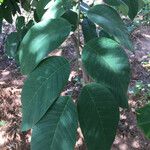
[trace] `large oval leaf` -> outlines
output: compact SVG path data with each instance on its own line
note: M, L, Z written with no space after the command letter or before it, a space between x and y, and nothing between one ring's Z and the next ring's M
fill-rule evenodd
M23 74L27 74L31 72L46 55L51 51L55 49L60 45L62 44L62 43L66 38L69 34L71 30L71 26L69 22L64 19L60 18L61 19L56 19L46 20L38 23L33 26L27 33L23 39L20 45L19 50L19 58L21 65L21 70Z
M114 140L119 119L119 109L117 104L113 95L107 88L104 84L92 83L87 85L83 88L79 97L78 106L77 104L78 111L79 121L88 149L89 150L110 150L112 144Z
M41 120L33 127L31 145L31 149L34 150L42 150L44 147L44 150L73 150L76 140L76 133L78 124L77 119L77 113L76 108L72 101L70 97L60 97L54 104L47 112Z
M150 104L148 104L142 108L138 109L137 112L137 121L138 125L142 130L146 136L146 137L150 138Z
M64 86L67 82L69 76L70 70L69 64L67 60L62 57L59 57L53 56L42 61L38 66L28 77L24 84L21 97L22 101L23 108L23 112L22 131L27 130L29 129L39 121L53 103L55 100L59 95Z
M116 10L109 6L108 5L100 4L101 5L96 5L88 11L87 15L90 20L101 26L104 30L110 34L112 34L116 40L122 44L125 47L129 49L132 49L132 45L130 41L128 33L126 28L120 17L116 11Z
M87 43L84 48L83 50L82 57L82 61L85 68L91 77L97 81L98 82L103 82L107 84L114 92L119 103L121 107L125 107L128 105L126 96L127 92L128 85L130 80L130 67L127 56L123 49L119 46L119 44L111 39L107 38L95 38Z
M104 2L108 4L113 6L117 6L121 4L121 0L104 0Z

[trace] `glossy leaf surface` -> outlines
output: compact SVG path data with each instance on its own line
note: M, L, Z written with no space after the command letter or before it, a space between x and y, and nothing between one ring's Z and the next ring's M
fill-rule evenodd
M50 108L40 121L33 127L31 145L31 149L34 150L40 150L44 148L44 150L73 150L76 140L76 133L78 124L77 117L77 112L76 107L73 103L71 98L66 96L67 97L59 97L52 107L50 107Z
M97 24L102 27L105 31L114 36L115 39L119 42L125 47L129 49L132 49L132 45L130 40L129 37L128 32L125 26L116 10L109 6L104 4L100 4L102 5L96 5L89 10L87 14L87 15L89 19Z
M119 109L117 104L113 95L105 85L100 83L101 84L95 83L90 83L92 84L88 84L83 88L79 97L78 104L77 106L78 110L79 121L87 146L88 150L110 150L110 149L115 137L119 119Z
M76 12L69 10L65 12L62 16L62 18L66 19L72 26L72 31L75 31L77 27L78 16Z
M21 70L23 74L29 74L38 64L48 53L59 47L69 34L71 30L71 26L69 22L64 19L60 18L61 19L56 19L46 20L38 23L31 27L31 28L27 33L23 39L20 45L19 50L19 58L21 65Z
M56 0L54 1L50 1L48 5L49 5L49 7L43 15L42 18L42 20L47 19L53 19L58 18L65 13L65 9L63 5L63 1L65 0Z
M21 96L23 109L22 110L23 114L22 129L24 131L29 129L33 127L43 116L59 95L62 90L67 82L69 75L70 71L70 67L68 61L62 57L54 56L53 57L47 58L40 63L32 73L30 73L27 79L24 84Z

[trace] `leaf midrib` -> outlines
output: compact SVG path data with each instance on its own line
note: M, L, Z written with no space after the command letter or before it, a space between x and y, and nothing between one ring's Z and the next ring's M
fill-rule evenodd
M68 106L69 101L69 97L62 112L60 116L59 115L59 119L56 125L56 126L53 137L50 148L51 150L53 147L53 145L56 134L58 126L60 122L61 118L65 111L67 106ZM73 141L72 137L71 140Z
M98 114L100 125L102 127L102 131L104 136L104 140L105 144L107 144L106 140L106 136L105 135L107 134L105 134L103 125L101 121L101 119L102 121L101 116L98 110L94 101L94 99L91 95L88 89L89 88L85 88L86 91L87 89L87 93L88 93L90 98L94 105L96 109L97 114Z
M49 78L42 77L46 79L45 80L44 83L43 81L41 85L37 90L29 102L29 107L30 105L30 104L33 100L35 96L36 96L38 92L41 88L46 82L48 80L58 71L60 71L67 63L67 62L63 64L65 65L60 66L60 68L55 71L48 77Z

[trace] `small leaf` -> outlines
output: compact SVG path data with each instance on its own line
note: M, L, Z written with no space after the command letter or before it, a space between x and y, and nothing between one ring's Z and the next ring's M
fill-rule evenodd
M77 13L73 11L69 10L65 12L61 17L67 20L72 26L72 31L75 31L77 27L78 17ZM70 16L71 16L71 17L70 18Z
M0 33L1 35L2 31L3 19L1 15L0 16Z
M40 20L45 12L47 10L45 8L47 4L48 4L50 0L39 0L37 3L36 7L36 11L38 19Z
M24 17L20 16L22 17L17 18L16 25L18 31L16 32L12 32L12 33L8 35L7 40L5 44L6 54L10 57L15 59L18 64L19 62L18 49L21 41L27 32L31 27L33 24L33 20L30 20L27 24L26 26L25 23Z
M118 6L115 7L119 13L120 13L126 16L128 15L129 9L127 5L122 1L122 3Z
M101 5L96 5L89 10L87 14L87 15L89 19L97 24L102 27L105 31L114 36L115 39L119 42L125 47L131 50L132 49L132 45L130 40L129 37L127 29L121 19L119 15L116 10L109 6L108 5L100 4Z
M115 39L106 32L102 29L102 30L99 31L99 37L102 38L104 37L109 38L113 40Z
M118 126L119 116L119 109L117 104L113 95L109 90L104 84L93 83L89 84L88 84L84 87L83 88L79 97L78 104L77 103L79 121L87 146L88 150L110 150L112 144L115 138L117 126Z
M49 109L43 117L33 128L32 132L31 149L34 150L42 150L44 147L44 150L73 150L76 140L76 133L78 124L77 119L77 113L76 108L71 99L72 98L65 96L67 97L59 97L52 107L49 108Z
M11 11L13 15L13 16L18 12L20 14L21 14L20 7L19 9L18 2L15 0L6 0L7 3L8 1L9 12L11 9Z
M138 0L123 0L123 1L129 8L128 17L129 15L130 19L132 19L133 20L137 14L138 12Z
M111 39L107 38L95 38L87 43L83 49L82 57L82 61L84 66L86 70L92 78L98 82L103 82L109 86L110 86L111 90L113 90L116 99L121 107L126 107L128 106L127 97L127 90L130 79L130 67L127 56L123 49L122 49L118 43Z
M4 1L5 0L0 0L1 5Z
M65 39L66 39L69 34L71 30L71 25L65 19L59 18L60 19L55 19L47 20L40 22L31 27L31 28L27 33L23 39L20 45L19 50L19 60L21 64L21 70L23 74L27 74L31 72L38 64L47 54L55 49L60 46Z
M17 17L16 21L16 25L17 31L20 31L25 25L25 18L22 16L18 16L20 17Z
M31 1L32 1L32 2L36 0L22 0L24 1L21 1L21 5L24 10L29 11L30 11L31 7Z
M94 38L98 37L96 30L96 28L95 24L88 19L89 18L84 18L82 22L82 29L84 37L84 39L85 43Z
M149 118L150 114L150 104L148 104L142 108L138 109L137 112L137 121L138 125L142 130L144 133L146 137L150 138L150 116Z
M5 45L6 53L9 57L14 58L18 60L17 52L20 41L19 36L17 32L12 32L12 33L8 35Z
M2 14L3 12L3 17L8 23L12 24L12 22L13 22L11 13L8 7L4 8L3 7Z
M23 109L22 108L23 114L22 129L23 131L27 130L31 128L41 119L48 109L54 102L59 95L62 90L67 82L69 76L70 70L69 64L67 60L62 57L54 56L53 56L42 61L32 73L30 73L27 79L24 84L21 96L22 101Z
M30 20L26 25L21 28L23 29L18 30L18 31L20 38L20 43L30 28L34 25L34 21L32 20Z

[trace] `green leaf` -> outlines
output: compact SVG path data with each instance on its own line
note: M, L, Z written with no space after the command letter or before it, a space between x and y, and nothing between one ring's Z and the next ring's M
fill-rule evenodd
M146 0L138 0L138 11L139 11L144 7L145 3L144 1ZM150 3L150 1L148 0L147 3Z
M129 9L127 5L122 1L122 3L118 6L115 7L119 13L120 13L126 16L128 15Z
M142 108L138 109L137 112L137 123L140 128L141 128L144 133L146 137L150 138L150 116L149 118L150 114L150 104L148 104Z
M67 97L60 97L54 104L47 112L41 120L33 127L31 143L31 149L34 150L42 150L44 147L44 150L73 150L76 140L76 133L78 124L77 119L77 111L75 106L73 103L71 98L66 96Z
M10 57L17 59L18 55L17 57L17 52L20 41L19 36L17 32L12 32L12 33L8 35L7 39L5 44L6 54Z
M92 78L98 82L103 82L109 86L115 95L115 97L121 107L126 107L128 106L127 97L127 90L130 79L130 66L128 60L128 58L126 54L119 44L113 40L108 38L95 38L87 43L83 49L82 56L82 61L85 68L88 73Z
M69 34L71 30L71 25L65 19L59 18L61 19L56 19L46 20L38 23L31 27L31 28L27 33L23 39L20 45L19 50L19 60L21 64L21 70L23 74L27 74L31 72L38 64L47 54L55 49L60 46L65 39L66 39Z
M90 40L94 38L98 37L96 30L96 28L95 24L88 19L89 18L84 18L81 25L82 25L82 29L84 37L85 44L86 43Z
M87 12L90 8L90 7L86 2L82 1L81 0L80 6L80 10L84 15L85 13L85 17ZM94 1L93 2L94 4Z
M79 97L78 104L77 103L79 121L87 146L88 150L110 150L112 144L115 138L117 126L118 126L119 116L119 109L117 104L113 95L109 90L104 84L92 83L88 84L83 88Z
M16 0L6 0L8 8L9 8L9 11L11 11L14 17L15 14L16 16L17 11L20 15L21 12Z
M40 22L41 17L40 19L37 13L37 10L35 8L34 12L34 16L33 14L35 22Z
M120 5L121 1L122 0L104 0L104 2L108 4L113 6L117 6Z
M17 31L20 31L25 25L25 18L22 16L18 16L20 17L17 17L16 21L16 25Z
M125 47L129 49L132 49L132 45L130 40L129 37L127 29L121 19L119 15L116 10L109 6L104 4L100 4L102 5L96 5L89 10L87 14L87 15L89 19L97 24L102 27L105 31L114 36L115 39L119 42Z
M32 20L30 20L26 25L22 26L22 29L18 30L19 35L20 37L20 41L22 41L22 40L30 28L34 25L34 21Z
M104 37L109 38L113 40L115 39L106 32L102 29L102 30L99 31L99 37L102 38Z
M6 54L10 57L15 59L18 64L19 62L18 49L21 41L27 32L31 27L33 24L33 20L31 20L26 24L28 25L25 25L25 21L23 16L22 16L18 18L17 17L16 26L18 31L16 32L12 32L12 33L8 35L7 40L5 44Z
M4 8L3 7L2 14L3 12L3 17L8 23L12 24L12 22L13 22L11 13L8 7ZM0 9L1 9L1 8L0 7Z
M59 95L62 90L67 82L69 75L70 71L70 67L68 62L65 58L56 56L53 56L42 61L32 73L30 73L27 79L24 84L21 97L23 109L22 108L23 113L22 130L24 131L29 129L33 127L43 116Z
M36 10L37 16L40 20L41 19L46 10L45 8L47 4L48 4L50 0L39 0L37 3Z
M29 11L30 11L31 7L31 1L32 1L32 2L36 0L22 0L24 1L21 1L21 5L24 10Z
M50 6L47 10L42 17L42 20L47 19L53 19L58 18L64 14L66 10L65 9L63 5L63 1L65 0L58 0L54 1L50 1L49 4Z
M138 0L123 0L125 4L129 7L129 9L128 16L131 17L129 18L133 20L136 15L137 15L138 11Z
M69 10L65 12L61 17L67 20L72 26L72 31L75 31L77 27L78 17L77 13L73 11ZM70 18L70 16L71 16L71 17Z
M4 1L5 0L0 0L0 3L3 3Z
M1 15L0 16L0 33L1 35L2 31L3 19Z
M34 21L33 20L29 20L29 21L26 25L27 30L28 30L34 25Z

